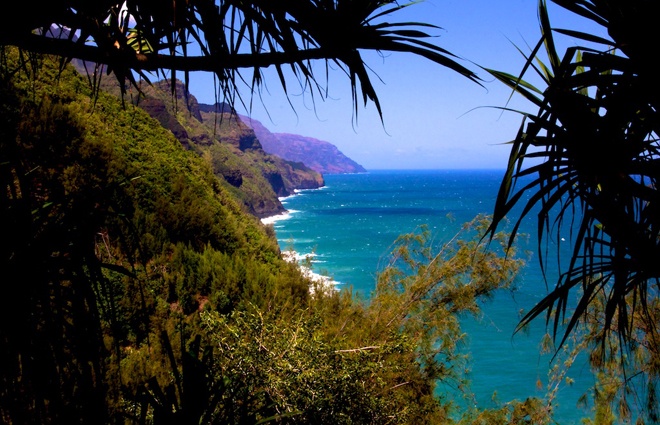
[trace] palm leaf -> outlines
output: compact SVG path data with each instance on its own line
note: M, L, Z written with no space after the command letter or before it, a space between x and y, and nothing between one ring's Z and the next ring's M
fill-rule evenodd
M127 0L125 15L117 3L83 3L66 0L52 5L53 13L30 19L19 14L14 31L0 33L0 43L28 47L36 51L107 64L119 79L131 79L134 72L169 70L172 76L177 71L187 73L193 71L210 71L216 74L219 90L227 100L240 99L239 85L244 79L240 69L251 69L250 94L260 93L259 88L264 84L260 70L269 66L276 67L278 81L287 93L285 65L289 65L295 78L299 78L302 87L311 88L319 93L327 92L316 81L310 61L320 60L339 64L349 77L354 101L373 102L382 117L381 107L361 52L367 50L402 52L423 57L477 82L476 75L458 62L458 57L426 41L430 36L427 31L439 28L428 23L386 21L417 2L399 4L395 1L347 0L318 1L306 0L279 2L260 0L249 2L235 0L223 1L217 7L208 2L172 2L160 5L150 0ZM55 44L32 34L33 22L43 22L46 28L53 24L79 31L84 36L77 40L59 40ZM193 56L192 51L198 51L201 56Z
M546 57L542 60L537 46L528 58L523 71L518 78L504 72L489 70L490 74L538 107L537 114L527 114L513 143L506 173L497 196L492 232L514 207L524 201L522 212L514 225L515 234L523 217L537 211L538 253L552 228L579 225L571 234L573 249L568 268L562 271L555 287L521 321L519 329L543 313L556 338L562 335L559 348L587 316L597 299L604 298L602 344L610 332L616 332L623 341L632 341L634 308L642 309L642 316L650 317L648 297L657 296L660 267L656 264L660 254L658 214L658 133L660 121L655 90L644 76L650 70L638 56L619 56L610 46L621 46L633 54L638 51L637 47L570 30L555 30L551 27L545 2L539 1L539 18ZM614 17L639 16L626 7L611 10L606 2L557 0L558 4L609 29L611 35L614 24L617 31L631 29L619 21L612 24ZM553 32L574 37L604 47L602 51L590 46L570 47L560 58L553 37ZM547 89L540 90L524 82L523 75L534 68L530 63L537 60L539 73L546 76ZM644 323L645 330L657 339L657 323ZM620 33L626 40L644 45L647 41ZM570 297L578 288L582 291L574 307ZM518 181L531 177L521 189L513 190ZM654 292L648 292L649 282L655 282ZM529 160L542 163L528 165ZM541 254L541 268L545 271Z

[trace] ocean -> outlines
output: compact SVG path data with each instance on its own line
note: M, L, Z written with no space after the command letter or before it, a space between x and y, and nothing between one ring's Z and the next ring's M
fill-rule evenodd
M301 258L311 254L313 272L330 278L339 290L353 290L367 297L375 285L376 274L385 264L385 259L397 237L418 230L423 225L427 226L434 240L439 244L455 235L463 223L472 220L478 213L491 213L503 171L489 170L378 171L359 174L325 175L326 186L320 189L302 191L281 201L289 213L263 220L268 223L273 223L281 249L295 251ZM500 293L483 305L484 316L479 320L467 317L461 323L468 336L467 350L471 353L471 387L475 397L474 402L480 407L495 407L496 403L536 396L542 397L546 392L551 355L540 355L540 343L545 330L543 319L536 320L526 332L514 334L521 310L529 310L547 291L536 253L536 216L530 215L519 230L531 237L519 239L519 250L530 250L532 255L516 282L517 291ZM573 381L572 385L562 382L553 403L555 420L562 424L579 424L581 418L590 415L589 409L577 407L578 400L595 382L585 361L580 358L567 374ZM549 272L547 281L553 283L557 273Z

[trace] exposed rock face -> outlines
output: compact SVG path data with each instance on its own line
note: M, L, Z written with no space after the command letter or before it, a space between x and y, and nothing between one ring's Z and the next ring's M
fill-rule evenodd
M272 133L258 121L241 115L242 120L254 130L265 151L290 161L299 162L320 173L325 174L359 173L367 171L362 166L346 156L333 144L313 138L299 135L284 133Z
M234 148L240 150L242 157L252 157L252 163L261 168L263 175L270 184L272 188L278 196L288 196L296 189L318 188L324 185L323 177L317 172L302 164L295 164L277 156L266 153L262 148L261 144L254 131L243 122L233 110L224 104L209 105L199 104L204 123L211 128L215 128L214 133L219 134L222 142L230 145ZM225 111L220 113L206 111Z
M241 170L226 170L222 175L225 180L231 185L237 188L240 188L243 182L243 177L240 171Z
M273 172L265 175L266 178L275 192L279 196L288 196L290 192L287 189L282 176L281 172Z
M197 99L185 90L185 84L179 80L175 80L174 93L172 90L169 80L163 80L154 84L154 86L159 88L161 91L170 95L170 99L174 101L175 106L179 109L186 110L196 119L200 121L202 120L199 106Z
M249 149L261 150L262 147L258 139L254 133L250 128L245 130L250 130L243 134L239 137L238 146L239 149L244 152Z
M282 159L281 167L286 168L287 172L283 174L289 179L291 185L297 189L315 189L324 186L324 180L321 174L317 172L310 173L310 169L302 163L298 163Z
M174 115L170 113L167 106L164 101L156 98L147 98L139 101L138 105L148 113L153 118L159 121L162 126L170 130L174 134L176 138L184 144L184 146L189 147L188 144L189 137L187 132L183 126L179 123Z

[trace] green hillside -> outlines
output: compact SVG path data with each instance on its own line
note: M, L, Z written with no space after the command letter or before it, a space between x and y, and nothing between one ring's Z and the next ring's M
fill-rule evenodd
M141 85L142 94L134 94L135 103L172 132L184 146L200 155L210 164L214 172L231 192L246 206L249 212L259 217L263 217L280 213L285 210L277 198L293 194L295 189L305 189L322 187L324 183L321 175L300 163L291 162L265 152L253 130L246 126L228 106L219 104L217 109L206 105L202 109L194 96L186 91L183 82L175 81L174 92L170 87L169 81L161 81L152 85Z
M436 254L429 247L430 234L410 235L398 241L389 266L381 272L369 302L355 298L349 289L340 293L305 279L298 266L282 260L273 231L245 210L245 201L218 169L235 160L220 154L227 145L242 161L256 161L257 143L238 145L206 138L210 117L188 121L189 111L176 120L192 142L187 146L142 109L102 91L95 93L77 71L41 57L28 62L11 49L4 49L0 77L0 155L0 226L0 259L4 293L0 300L0 383L0 418L3 423L243 424L273 422L314 424L479 422L490 418L524 420L548 416L539 400L508 403L492 411L458 410L454 401L462 392L469 398L466 376L467 356L461 349L460 316L479 313L479 300L498 288L509 287L520 263L483 249L484 220L477 220ZM440 394L436 391L440 383L460 391ZM235 165L246 180L250 171ZM233 125L224 117L220 128Z
M15 410L33 411L28 400L7 400L20 394L34 392L48 405L64 398L57 415L74 415L79 406L65 404L80 396L101 398L85 402L94 410L108 398L118 397L119 383L135 392L154 375L169 373L167 356L149 348L190 320L190 315L203 309L226 312L247 305L262 307L306 302L308 285L297 268L281 260L275 239L256 217L245 213L235 197L215 175L207 163L198 154L184 149L176 138L145 113L102 91L94 96L86 82L71 68L59 73L55 62L43 61L35 78L27 78L12 59L5 68L2 83L3 112L2 143L3 209L2 267L6 286L16 293L10 299L11 322L17 323L12 332L3 335L3 351L22 360L11 367L4 368L3 377L10 381L33 367L71 370L56 377L45 375L23 376L13 389L3 391L3 405ZM132 371L118 382L111 379L119 363ZM47 405L33 419L53 413ZM100 374L107 377L112 385L99 385ZM93 366L94 376L86 376L88 363ZM66 346L66 359L57 353ZM22 342L30 334L30 343Z

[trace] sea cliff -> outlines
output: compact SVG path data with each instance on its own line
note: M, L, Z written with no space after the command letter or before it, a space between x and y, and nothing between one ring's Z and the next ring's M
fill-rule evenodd
M174 134L184 147L196 152L210 164L214 172L242 202L247 211L258 217L264 217L286 211L277 198L292 195L295 190L322 187L324 183L322 175L303 164L289 161L265 152L254 131L244 124L230 107L223 103L212 105L199 103L194 95L186 91L185 85L177 80L172 91L168 81L162 81L142 88L142 94L136 104Z
M301 135L286 133L273 133L260 122L249 117L239 116L247 125L252 128L260 141L264 150L269 153L291 161L299 162L322 174L335 174L358 173L367 172L364 167L345 155L332 143L314 138Z

